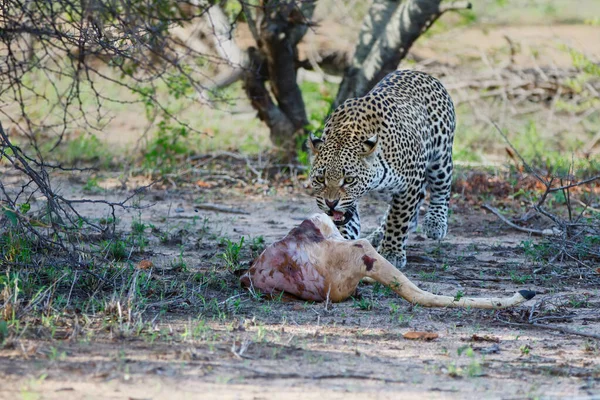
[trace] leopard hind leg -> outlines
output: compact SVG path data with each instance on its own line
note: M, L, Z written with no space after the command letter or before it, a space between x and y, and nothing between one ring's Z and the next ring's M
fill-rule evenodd
M427 186L430 192L430 200L428 208L423 224L424 230L427 236L432 239L438 240L442 239L446 236L448 227L448 211L450 196L453 166L452 163L452 154L448 152L436 160L431 162L427 169Z

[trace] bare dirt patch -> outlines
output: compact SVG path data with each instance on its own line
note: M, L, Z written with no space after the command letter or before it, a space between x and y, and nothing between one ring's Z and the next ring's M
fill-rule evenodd
M331 306L280 299L255 298L240 289L237 277L226 267L224 238L232 243L262 236L268 245L316 210L313 200L303 193L284 185L238 189L200 190L151 190L141 202L154 204L153 208L120 216L122 226L127 228L135 217L155 226L145 253L132 253L131 264L149 259L154 279L186 278L190 283L188 293L178 293L170 300L148 302L138 331L125 320L113 325L104 320L85 323L85 316L79 310L67 310L57 321L51 335L41 321L26 321L32 326L6 342L0 353L0 398L185 398L194 397L227 399L240 398L404 398L516 398L592 396L600 391L600 345L597 340L519 324L532 319L590 334L600 334L598 289L600 275L564 261L544 266L523 244L536 240L506 227L493 216L459 197L453 202L449 237L438 243L415 233L410 239L407 275L425 289L436 293L504 296L522 288L536 290L539 295L519 308L503 311L432 309L411 306L380 285L361 285L355 299ZM366 231L374 229L385 205L373 202L363 207ZM194 209L199 200L243 210L245 215ZM440 337L431 341L412 341L402 337L408 331L434 332ZM248 266L256 252L244 247L238 264ZM107 197L123 195L115 190L96 196ZM75 185L67 189L74 195L82 195ZM173 264L178 258L186 268Z

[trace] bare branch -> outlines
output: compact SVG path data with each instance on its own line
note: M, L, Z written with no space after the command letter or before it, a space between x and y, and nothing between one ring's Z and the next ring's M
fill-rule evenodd
M560 191L571 188L584 185L595 181L600 180L600 175L595 175L595 176L576 182L566 185L553 188L549 189L549 193Z
M455 11L468 9L472 9L472 5L470 2L466 1L451 1L453 2L443 3L439 8L440 12L443 13L449 11Z
M532 229L519 226L515 224L502 215L499 210L495 208L488 204L485 204L481 206L488 210L498 217L502 221L513 228L518 230L524 232L534 235L543 236L554 236L562 234L551 229L541 230Z

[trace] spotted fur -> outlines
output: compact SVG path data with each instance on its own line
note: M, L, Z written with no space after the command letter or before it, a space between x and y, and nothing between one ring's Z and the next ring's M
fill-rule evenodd
M452 147L455 124L455 110L449 94L438 80L422 72L404 70L390 73L365 96L347 100L332 113L327 121L321 138L310 137L309 144L312 154L312 166L310 175L318 206L331 216L335 214L342 220L334 221L345 239L357 239L360 234L360 222L358 210L358 200L369 192L388 201L389 205L384 224L368 238L386 258L400 268L406 264L405 247L409 229L416 228L419 209L428 188L430 192L430 202L423 224L427 237L440 240L447 234L447 216L452 174Z

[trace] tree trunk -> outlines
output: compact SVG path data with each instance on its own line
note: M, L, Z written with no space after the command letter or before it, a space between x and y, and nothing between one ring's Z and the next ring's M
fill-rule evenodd
M250 66L244 77L246 92L262 120L269 126L272 143L281 150L281 157L289 159L295 157L296 136L308 124L308 120L301 92L296 80L299 65L297 45L306 32L317 1L307 1L299 2L291 0L282 1L274 0L264 0L256 10L256 19L246 3L241 2L251 31L257 44L257 48L249 48ZM274 102L265 84L269 79Z
M368 14L363 21L359 39L351 66L346 70L333 106L336 107L347 99L364 95L379 81L387 74L397 69L400 62L406 55L414 42L445 12L449 10L471 8L471 4L467 2L454 2L442 3L442 0L375 0Z

